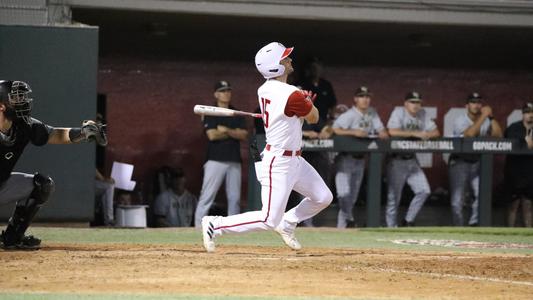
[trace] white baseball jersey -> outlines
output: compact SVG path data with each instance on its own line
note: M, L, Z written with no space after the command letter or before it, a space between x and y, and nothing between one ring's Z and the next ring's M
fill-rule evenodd
M290 151L300 150L302 143L302 127L303 121L299 118L293 118L294 115L301 117L305 116L312 110L312 102L304 96L302 92L295 86L275 80L267 80L258 90L258 96L264 123L267 144L277 149L292 150Z
M216 218L213 222L213 234L217 236L226 233L240 233L261 230L270 230L276 228L283 230L294 230L297 223L314 216L331 203L333 195L316 170L298 154L302 144L302 122L301 118L310 113L313 108L313 104L297 87L270 78L257 90L264 123L267 144L271 146L264 151L262 161L256 164L258 179L262 185L261 192L262 207L261 211L252 211L237 215ZM289 195L293 189L306 197L298 205L287 212L285 212Z
M467 111L465 113L461 115L454 120L453 127L453 137L464 137L464 131L469 127L473 125L474 123L468 116L468 115ZM488 136L490 135L491 125L491 121L487 118L482 124L480 128L480 132L478 136L482 137L484 136Z
M404 107L400 107L393 110L387 125L387 128L406 130L417 131L431 131L437 128L435 122L427 115L425 110L421 109L415 116L411 116Z
M377 113L373 108L369 108L365 114L361 112L353 105L352 108L348 110L339 116L335 121L332 127L334 128L351 129L357 129L362 130L370 134L376 134L384 129L383 123Z

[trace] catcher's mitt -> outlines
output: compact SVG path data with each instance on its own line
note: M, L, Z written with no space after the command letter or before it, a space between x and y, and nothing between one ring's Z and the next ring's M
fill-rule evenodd
M105 124L97 123L91 120L86 120L82 122L82 124L81 131L83 136L84 136L87 141L95 141L98 145L102 146L106 146L107 144L107 137L105 131Z

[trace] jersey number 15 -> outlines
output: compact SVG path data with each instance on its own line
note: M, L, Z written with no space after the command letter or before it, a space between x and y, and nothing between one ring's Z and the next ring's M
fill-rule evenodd
M271 103L271 100L265 99L266 98L261 98L262 107L263 115L264 127L267 128L268 128L269 124L269 114L267 110L267 105Z

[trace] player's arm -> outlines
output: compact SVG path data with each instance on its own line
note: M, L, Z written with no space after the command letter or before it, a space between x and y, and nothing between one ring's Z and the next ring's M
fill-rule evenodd
M491 137L503 138L503 130L499 123L494 119L492 119L491 122Z
M378 131L378 135L379 139L388 139L390 137L388 132L387 129L383 128L382 130Z
M388 128L389 135L392 137L410 138L411 137L418 137L420 131L417 131L403 130L399 128Z
M348 136L363 137L367 137L368 135L369 134L365 131L360 129L351 129L337 128L333 128L335 134L341 136Z
M49 135L48 142L48 144L69 144L74 143L70 140L69 136L69 133L71 128L53 128Z
M226 132L229 137L238 140L243 141L247 140L248 136L248 131L244 129L238 128L227 128L227 132Z
M292 93L289 97L286 104L284 111L285 115L289 117L297 116L306 120L308 124L314 124L318 123L319 119L319 114L317 108L313 104L311 96L308 92L297 90Z
M226 133L222 131L217 128L218 129L208 129L206 132L206 134L209 140L212 141L223 140L229 138L229 135Z
M481 116L469 127L464 131L463 136L468 138L475 137L479 136L481 127L484 121L492 115L492 111L491 107L487 106L483 106L481 110Z
M95 122L90 120L86 120L88 121L83 121L82 126L78 128L69 128L53 127L49 127L48 137L47 144L68 144L84 142L89 141L94 141L100 145L104 146L107 145L107 137L103 129L104 125ZM39 125L34 128L35 131L39 131Z
M319 119L319 113L317 108L312 104L311 103L312 107L311 111L308 114L304 116L304 119L310 124L314 124L318 123Z

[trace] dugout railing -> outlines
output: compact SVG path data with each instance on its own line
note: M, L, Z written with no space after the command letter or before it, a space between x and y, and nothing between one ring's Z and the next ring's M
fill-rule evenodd
M335 136L331 139L317 140L304 140L303 151L322 151L368 153L367 176L367 197L366 201L367 227L380 227L381 201L383 169L383 161L389 153L457 153L480 154L479 209L479 226L491 226L492 216L492 193L493 171L493 159L495 154L511 155L533 155L533 150L527 149L524 144L512 139L488 138L446 138L426 140L392 139L385 140L373 139L365 139L342 136ZM254 163L252 159L249 165L248 196L248 210L257 210L261 208L260 187L255 175ZM265 135L256 135L252 138L257 141L258 149L263 149L265 144Z

